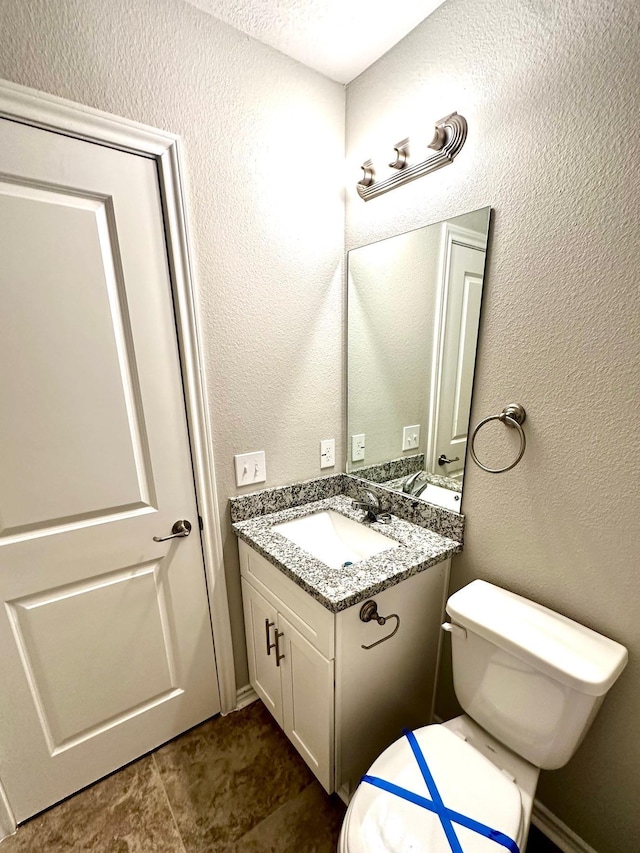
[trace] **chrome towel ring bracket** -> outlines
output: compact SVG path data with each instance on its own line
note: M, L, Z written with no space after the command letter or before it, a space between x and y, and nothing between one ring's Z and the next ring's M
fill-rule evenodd
M479 422L472 434L470 444L470 455L474 462L484 471L490 473L503 473L515 467L522 458L524 454L526 446L526 438L522 426L526 418L526 412L523 406L519 404L510 404L504 408L502 412L498 415L488 417ZM474 445L476 436L481 427L493 420L500 420L506 425L511 428L515 428L519 431L520 439L520 448L517 457L511 464L501 468L489 468L479 461L476 455Z

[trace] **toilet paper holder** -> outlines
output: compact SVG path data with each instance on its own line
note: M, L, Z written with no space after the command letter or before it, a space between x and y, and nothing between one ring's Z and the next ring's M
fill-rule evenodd
M386 636L369 645L361 644L362 649L369 650L391 638L397 633L400 625L400 617L396 614L391 614L386 617L379 615L376 603L372 598L363 604L360 610L359 617L362 622L369 622L375 620L381 626L385 625L388 619L396 619L396 625L393 631Z

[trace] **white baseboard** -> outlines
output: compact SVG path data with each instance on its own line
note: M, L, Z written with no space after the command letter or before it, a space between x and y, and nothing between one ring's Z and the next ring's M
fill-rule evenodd
M236 697L236 706L235 710L241 710L258 699L258 695L250 684L248 684L237 690Z
M536 799L533 806L532 823L565 853L597 853L597 851L589 845L557 817L545 806Z

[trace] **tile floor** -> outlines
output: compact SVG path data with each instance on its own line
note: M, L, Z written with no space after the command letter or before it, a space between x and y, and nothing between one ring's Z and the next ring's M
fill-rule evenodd
M329 798L259 701L227 717L216 717L25 823L16 834L0 844L0 853L75 853L82 850L98 853L334 853L345 808L335 794ZM555 853L559 850L533 828L527 853Z

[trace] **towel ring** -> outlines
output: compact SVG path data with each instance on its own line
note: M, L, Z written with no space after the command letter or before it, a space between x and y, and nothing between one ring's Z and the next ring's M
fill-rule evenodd
M526 418L526 413L524 408L519 404L510 404L504 408L502 412L498 415L485 418L478 424L473 432L470 443L470 454L474 462L484 471L490 473L503 473L515 467L522 458L524 454L526 446L526 438L522 426ZM514 462L507 466L502 468L489 468L479 461L475 453L474 442L477 434L481 427L492 420L499 420L509 427L518 429L520 436L520 448L517 456Z
M396 614L391 614L387 617L379 616L376 603L372 598L363 604L360 610L359 617L362 622L369 622L375 620L381 626L385 625L388 619L395 619L396 623L395 627L391 633L369 645L360 644L362 649L369 650L391 638L397 633L400 625L400 617Z

